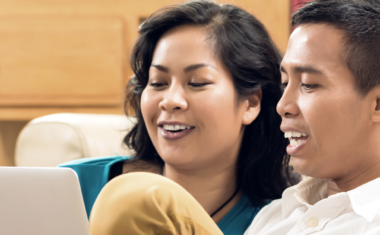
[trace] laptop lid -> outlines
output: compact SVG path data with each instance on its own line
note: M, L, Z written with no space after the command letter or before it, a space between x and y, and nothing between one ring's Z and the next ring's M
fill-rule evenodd
M89 235L88 222L81 191L76 173L72 170L68 168L48 168L26 167L0 167L0 234L6 235Z

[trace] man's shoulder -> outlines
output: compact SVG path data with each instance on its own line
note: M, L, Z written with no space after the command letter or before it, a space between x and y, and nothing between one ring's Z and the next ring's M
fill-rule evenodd
M297 184L286 189L282 194L282 198L274 200L269 204L263 208L261 210L254 219L252 223L245 233L245 235L259 234L262 231L271 231L274 226L280 223L284 220L284 217L286 217L290 214L296 209L299 204L293 194L298 190L299 184Z
M261 229L265 229L266 227L270 227L274 223L280 222L282 219L282 204L283 200L281 199L276 199L261 209L254 219L251 225L249 226L244 235L246 235L257 234Z
M265 217L269 216L273 217L272 216L282 215L282 209L283 199L281 198L279 199L273 200L273 201L261 209L258 215L261 214Z

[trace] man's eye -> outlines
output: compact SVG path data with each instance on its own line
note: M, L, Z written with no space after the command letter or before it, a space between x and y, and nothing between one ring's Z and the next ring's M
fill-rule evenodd
M312 84L306 84L302 83L301 86L302 87L306 90L310 90L314 89L318 87L318 85Z
M211 83L189 83L190 86L195 87L202 87L207 85Z

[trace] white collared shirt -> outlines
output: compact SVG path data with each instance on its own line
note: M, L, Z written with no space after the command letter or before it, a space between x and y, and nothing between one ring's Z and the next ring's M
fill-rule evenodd
M261 210L257 215L250 226L245 233L245 235L305 235L309 234L322 235L355 235L357 234L380 235L380 178L376 179L347 192L340 193L327 197L327 180L321 179L307 178L298 184L285 190L281 199L275 200Z

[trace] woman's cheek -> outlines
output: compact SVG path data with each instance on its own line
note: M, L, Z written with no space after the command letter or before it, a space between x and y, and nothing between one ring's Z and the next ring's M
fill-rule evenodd
M142 115L146 126L148 128L153 125L154 120L157 115L158 107L157 100L156 102L157 97L154 97L154 94L150 91L146 89L145 89L142 94L141 97L141 103L140 103Z

